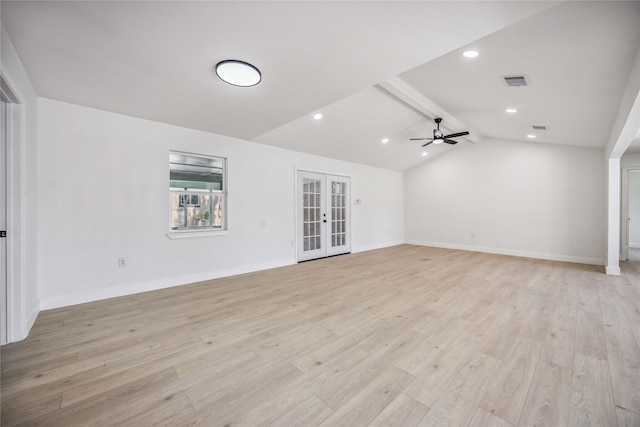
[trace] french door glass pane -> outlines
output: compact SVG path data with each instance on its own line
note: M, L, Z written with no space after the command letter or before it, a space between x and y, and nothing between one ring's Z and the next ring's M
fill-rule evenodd
M321 181L314 179L304 178L303 183L303 251L313 251L321 248L321 198Z
M345 226L346 214L346 183L342 182L331 182L331 210L332 214L331 223L331 243L332 247L342 246L346 244L346 230Z

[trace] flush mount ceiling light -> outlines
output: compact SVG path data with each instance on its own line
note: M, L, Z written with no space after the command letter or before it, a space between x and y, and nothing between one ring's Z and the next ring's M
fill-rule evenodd
M518 110L514 108L506 108L505 111L507 113L514 114L518 112Z
M380 141L384 144L385 144L389 142L389 138L385 138Z
M422 152L421 156L422 154L422 156L426 156L429 154L426 152Z
M526 134L527 138L531 139L535 139L536 137L536 135L532 134L527 134L527 136Z
M463 56L467 58L476 58L479 54L479 52L474 50L468 50L464 52L463 51Z
M324 116L321 113L317 113L313 115L313 117L315 120L319 120Z
M218 77L225 82L235 86L246 87L256 86L261 80L261 73L256 67L246 62L238 60L226 60L218 63L215 68L215 71Z

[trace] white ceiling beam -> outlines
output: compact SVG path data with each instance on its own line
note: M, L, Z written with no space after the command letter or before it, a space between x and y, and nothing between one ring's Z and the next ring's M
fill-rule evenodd
M418 91L399 77L395 76L377 85L404 103L431 119L439 117L443 119L442 123L445 128L453 132L457 132L466 130L471 133L463 138L475 143L480 143L484 140L484 136L464 123L423 95Z

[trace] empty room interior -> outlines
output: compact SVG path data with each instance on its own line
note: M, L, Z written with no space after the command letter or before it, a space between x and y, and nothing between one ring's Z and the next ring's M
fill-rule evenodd
M640 2L636 1L0 1L1 34L0 259L1 426L495 426L640 426Z

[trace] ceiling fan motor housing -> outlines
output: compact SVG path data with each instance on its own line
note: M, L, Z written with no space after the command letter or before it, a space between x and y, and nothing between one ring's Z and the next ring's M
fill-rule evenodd
M439 139L443 137L443 133L442 132L439 128L439 126L442 120L442 118L435 118L434 120L437 125L437 128L433 130L434 135L434 139Z
M430 144L438 144L445 143L453 145L458 142L448 138L452 138L462 136L469 135L468 131L453 133L448 135L444 135L439 126L443 118L435 118L434 120L437 125L437 128L433 130L433 138L410 138L410 140L431 140L420 147L424 147Z

